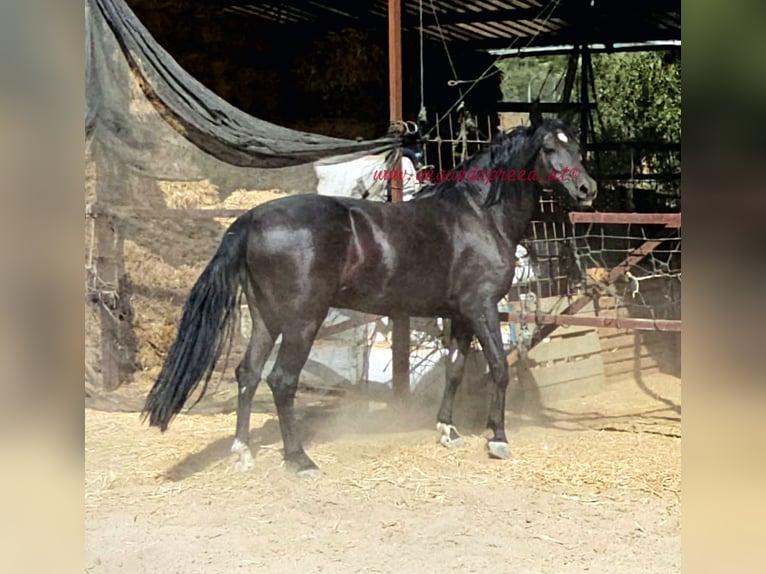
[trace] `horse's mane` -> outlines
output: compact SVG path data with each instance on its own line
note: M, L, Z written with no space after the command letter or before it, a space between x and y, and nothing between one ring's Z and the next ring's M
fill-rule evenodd
M543 136L550 131L561 130L574 139L569 129L558 119L545 119L536 128L520 126L508 132L501 132L495 137L487 148L466 159L452 169L455 173L464 170L467 174L475 167L479 170L513 170L528 169L539 151L542 144ZM480 197L488 185L482 180L466 180L457 181L445 181L425 188L414 194L412 200L436 197L454 203L458 203L464 200L464 196ZM503 196L510 195L524 187L525 182L501 179L489 183L490 189L483 203L484 207L488 207L500 201Z

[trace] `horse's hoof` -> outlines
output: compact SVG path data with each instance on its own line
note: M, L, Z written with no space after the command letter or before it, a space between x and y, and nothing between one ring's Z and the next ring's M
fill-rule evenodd
M313 480L318 479L321 475L321 471L317 468L308 468L301 470L299 470L296 474L299 478L309 480Z
M254 469L255 465L254 461L252 457L240 457L240 459L236 462L234 466L236 471L243 472L248 472Z
M440 438L440 444L450 449L460 447L462 446L464 441L462 437L458 437L457 439L453 439L447 436L443 435Z
M454 426L454 425L443 423L437 423L437 429L441 434L440 443L447 448L455 448L463 445L463 439Z
M255 466L254 459L248 446L236 438L231 448L231 452L238 455L238 459L234 466L237 471L244 472L252 470Z
M508 446L506 442L492 441L488 441L488 448L490 457L504 460L510 458L510 451Z
M319 468L317 466L306 454L303 450L285 457L285 462L286 468L300 478L312 479L317 478L320 474Z

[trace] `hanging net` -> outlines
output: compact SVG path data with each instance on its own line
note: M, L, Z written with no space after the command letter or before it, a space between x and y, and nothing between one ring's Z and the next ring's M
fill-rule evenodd
M120 383L139 373L149 382L156 374L172 340L186 295L214 251L233 215L285 194L312 193L359 196L386 200L386 182L374 182L373 170L388 167L403 139L394 133L375 140L349 140L293 130L254 117L226 102L190 75L159 45L123 0L85 0L86 93L86 215L85 242L88 307L86 314L86 368L92 388L108 387L104 364L117 364ZM352 328L347 337L336 335L338 348L355 347L367 337ZM355 362L337 370L345 380L362 371L363 353L352 354ZM328 342L318 359L330 366L336 349ZM231 211L218 217L202 210Z
M178 153L178 146L186 146L164 130L158 134L152 129L160 119L185 140L216 159L234 166L260 168L283 167L304 164L328 157L349 154L374 154L393 150L401 140L394 136L368 141L353 141L288 129L251 116L223 100L187 73L152 37L123 0L86 0L86 134L94 136L118 150L125 161L144 172L158 177L181 167L163 168L164 161ZM141 94L157 114L153 116L134 104Z

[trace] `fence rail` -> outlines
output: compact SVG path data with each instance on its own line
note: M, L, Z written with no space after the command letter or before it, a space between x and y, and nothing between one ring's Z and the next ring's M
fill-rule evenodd
M566 314L543 314L504 312L500 314L501 321L508 322L544 324L564 327L569 326L582 326L652 331L664 331L681 332L681 320L636 318L626 317L581 316Z
M86 204L85 213L86 217L98 217L103 216L107 217L130 218L137 217L159 219L165 218L182 219L204 219L227 218L235 218L249 211L249 209L223 209L219 208L213 209L159 209L133 208L109 206L97 203Z
M661 224L671 228L681 228L681 213L626 213L604 212L570 212L569 217L570 223L589 223L612 224Z

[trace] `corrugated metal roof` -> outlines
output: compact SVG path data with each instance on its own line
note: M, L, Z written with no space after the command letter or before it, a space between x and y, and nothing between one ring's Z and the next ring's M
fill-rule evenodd
M493 49L599 43L608 46L617 43L681 40L681 0L422 0L424 36L440 43L442 35L447 42L460 43L474 49ZM386 26L388 0L372 0L355 2L348 0L268 0L260 3L249 0L208 0L225 10L281 24L300 23L332 28L348 26ZM419 27L419 0L402 0L402 26L404 30L417 31Z

